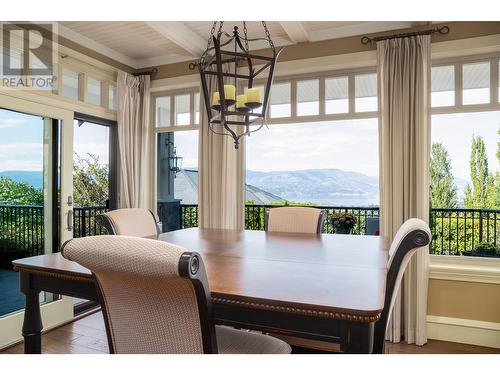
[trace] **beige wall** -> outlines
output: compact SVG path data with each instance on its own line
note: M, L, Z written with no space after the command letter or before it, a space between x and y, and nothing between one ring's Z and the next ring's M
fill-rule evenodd
M449 317L463 319L484 321L500 323L500 284L492 284L468 282L433 279L429 281L428 308L428 315Z

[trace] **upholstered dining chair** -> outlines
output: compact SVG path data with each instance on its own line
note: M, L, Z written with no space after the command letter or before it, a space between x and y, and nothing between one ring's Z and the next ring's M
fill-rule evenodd
M271 232L304 233L321 233L321 232L326 215L326 211L324 210L308 207L278 207L274 208L266 209L265 222L265 230Z
M73 239L65 243L62 250L63 257L76 262L89 269L95 278L105 323L110 353L143 353L154 354L165 353L284 354L292 352L290 346L279 339L258 333L239 330L224 326L215 326L208 283L203 261L198 253L188 251L182 247L157 240L133 237L105 235Z
M418 251L424 251L426 246L430 243L432 236L429 226L422 220L413 218L404 222L396 234L392 242L389 250L388 269L386 280L386 288L384 306L380 319L375 323L374 342L373 352L379 354L384 354L385 333L404 273L413 255Z
M146 237L157 236L160 232L155 216L150 210L138 208L125 208L106 212L96 217L96 222L107 230L108 234L113 235L124 235L138 237Z

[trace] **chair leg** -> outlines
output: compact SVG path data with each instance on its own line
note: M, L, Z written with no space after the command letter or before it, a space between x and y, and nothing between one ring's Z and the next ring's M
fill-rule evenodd
M384 354L385 352L385 338L386 326L385 321L378 320L375 325L374 337L373 350L373 354Z

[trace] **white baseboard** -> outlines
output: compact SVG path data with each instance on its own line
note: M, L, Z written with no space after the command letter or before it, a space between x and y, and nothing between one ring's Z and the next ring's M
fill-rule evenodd
M427 324L428 338L438 340L462 343L487 347L500 348L500 323L461 319L456 318L427 315Z

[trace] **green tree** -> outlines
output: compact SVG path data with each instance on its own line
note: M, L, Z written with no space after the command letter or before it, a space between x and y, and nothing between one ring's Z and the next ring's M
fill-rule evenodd
M454 208L457 204L457 189L455 185L453 175L451 171L451 163L448 152L442 143L433 143L431 150L430 173L430 201L431 207L438 208Z
M74 198L74 202L75 206L87 206L104 205L108 199L109 185L109 172L108 165L100 163L98 156L88 153L86 158L82 157L75 153L75 158L73 170Z
M0 203L14 205L43 205L44 201L43 190L39 188L36 188L25 182L17 182L10 177L0 177Z
M465 193L464 205L468 208L490 208L491 202L488 198L488 193L492 191L492 186L493 180L489 173L488 162L486 148L484 141L481 136L473 136L472 138L470 160L470 175L472 186L468 184L467 185Z

